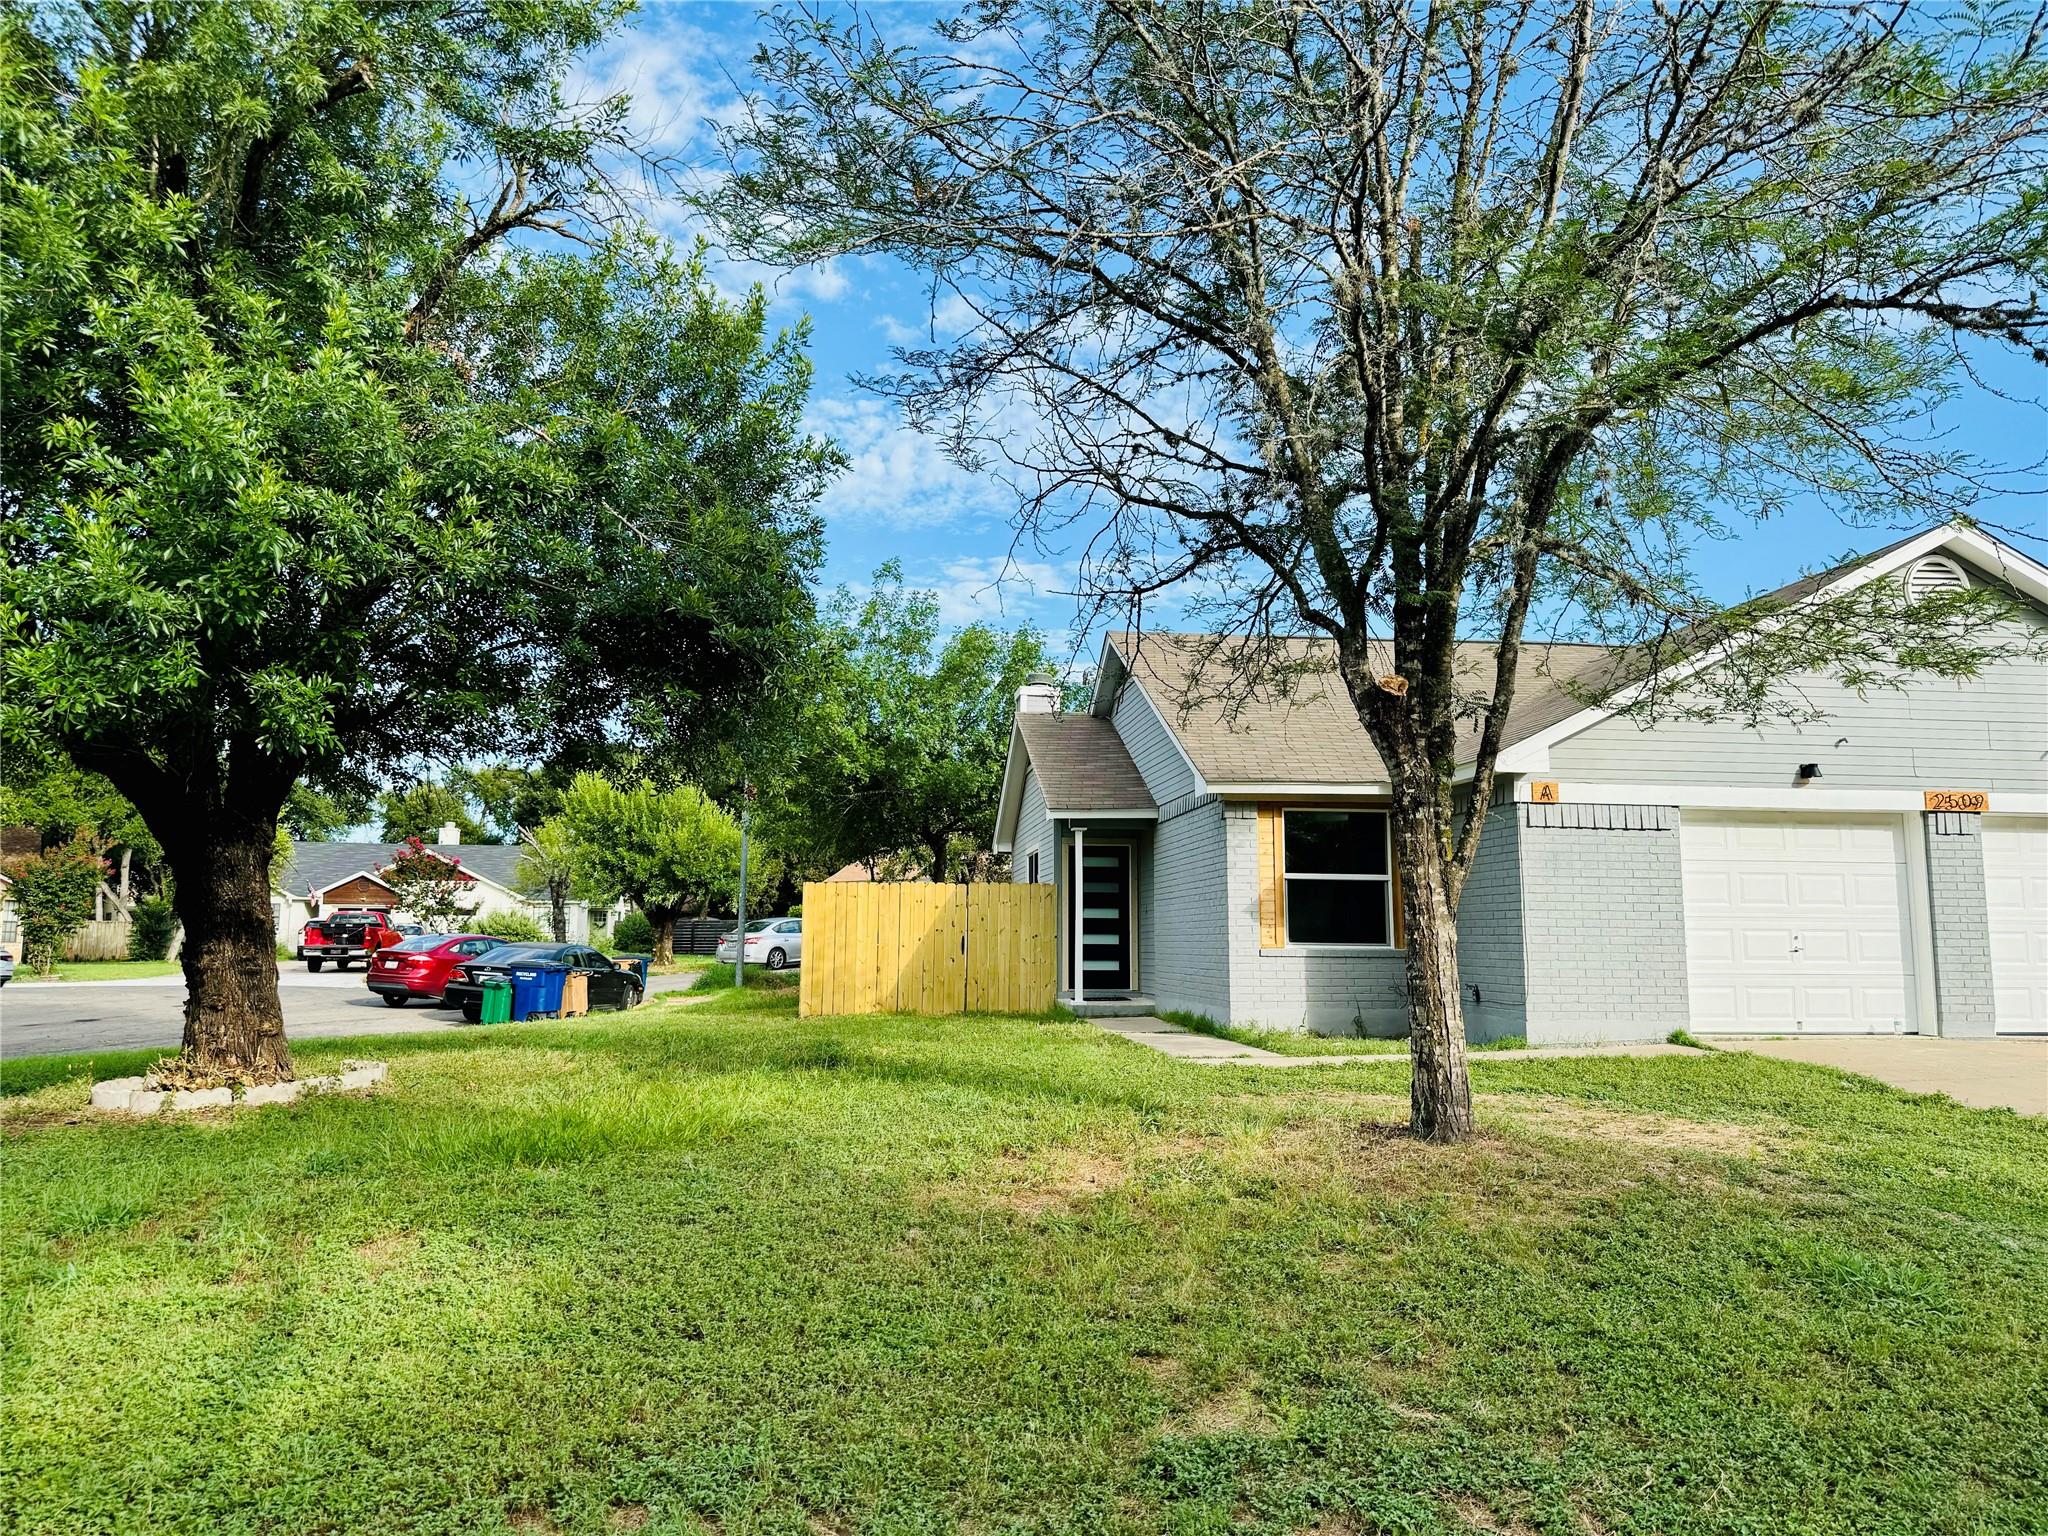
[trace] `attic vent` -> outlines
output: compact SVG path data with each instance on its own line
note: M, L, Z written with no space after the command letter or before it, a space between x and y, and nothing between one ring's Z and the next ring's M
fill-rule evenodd
M1969 585L1963 569L1953 560L1941 555L1928 555L1914 563L1908 571L1906 584L1909 600L1917 602L1942 592L1959 591Z

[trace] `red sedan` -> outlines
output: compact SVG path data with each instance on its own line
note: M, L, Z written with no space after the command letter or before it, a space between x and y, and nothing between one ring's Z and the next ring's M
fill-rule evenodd
M410 1001L441 1001L451 973L462 963L500 945L504 941L491 936L467 934L423 934L405 938L380 950L368 966L367 986L390 1007L403 1007Z

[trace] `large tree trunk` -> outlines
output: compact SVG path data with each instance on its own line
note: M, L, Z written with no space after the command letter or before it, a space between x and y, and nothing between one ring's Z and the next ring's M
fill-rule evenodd
M927 839L927 845L932 855L930 870L930 878L933 883L946 883L949 874L948 853L947 845L949 840L946 836L936 836Z
M651 964L666 965L672 963L674 955L674 933L677 921L677 909L663 907L649 910L648 915L654 927L654 944Z
M551 921L554 940L558 943L568 943L566 910L567 888L565 882L558 880L549 880L548 887L551 909Z
M293 1072L284 1032L278 986L269 873L275 835L274 819L218 816L175 850L165 843L175 882L175 904L185 935L181 958L187 989L181 1063L197 1078L216 1077L260 1084L291 1079Z
M1400 874L1406 947L1406 974L1411 1056L1411 1132L1422 1139L1443 1143L1462 1141L1474 1130L1456 943L1456 915L1449 896L1448 870L1436 799L1428 785L1402 784L1397 773L1391 815L1395 863Z

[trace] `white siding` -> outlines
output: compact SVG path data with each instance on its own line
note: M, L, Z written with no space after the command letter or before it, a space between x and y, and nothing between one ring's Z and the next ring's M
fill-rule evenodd
M1706 784L1782 788L1792 785L1798 764L1819 763L1825 789L1942 787L2025 792L2048 791L2048 663L2013 660L1988 667L1979 678L1954 682L1929 679L1858 694L1822 676L1802 677L1786 685L1787 696L1826 716L1811 725L1668 721L1646 727L1630 719L1608 719L1552 747L1546 777L1631 784ZM2048 635L2048 616L2029 615L2035 635Z
M1201 787L1152 702L1135 683L1127 683L1119 692L1111 711L1111 719L1155 801L1163 809L1172 801L1198 792Z
M1012 883L1027 883L1030 879L1031 855L1035 852L1039 858L1039 883L1054 883L1053 832L1043 793L1034 773L1027 765L1011 856Z

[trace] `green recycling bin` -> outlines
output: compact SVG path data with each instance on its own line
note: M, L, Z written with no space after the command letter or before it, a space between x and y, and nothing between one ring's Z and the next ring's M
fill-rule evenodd
M510 1020L513 988L510 978L502 976L488 976L481 981L482 992L480 1022L484 1024L506 1023Z

